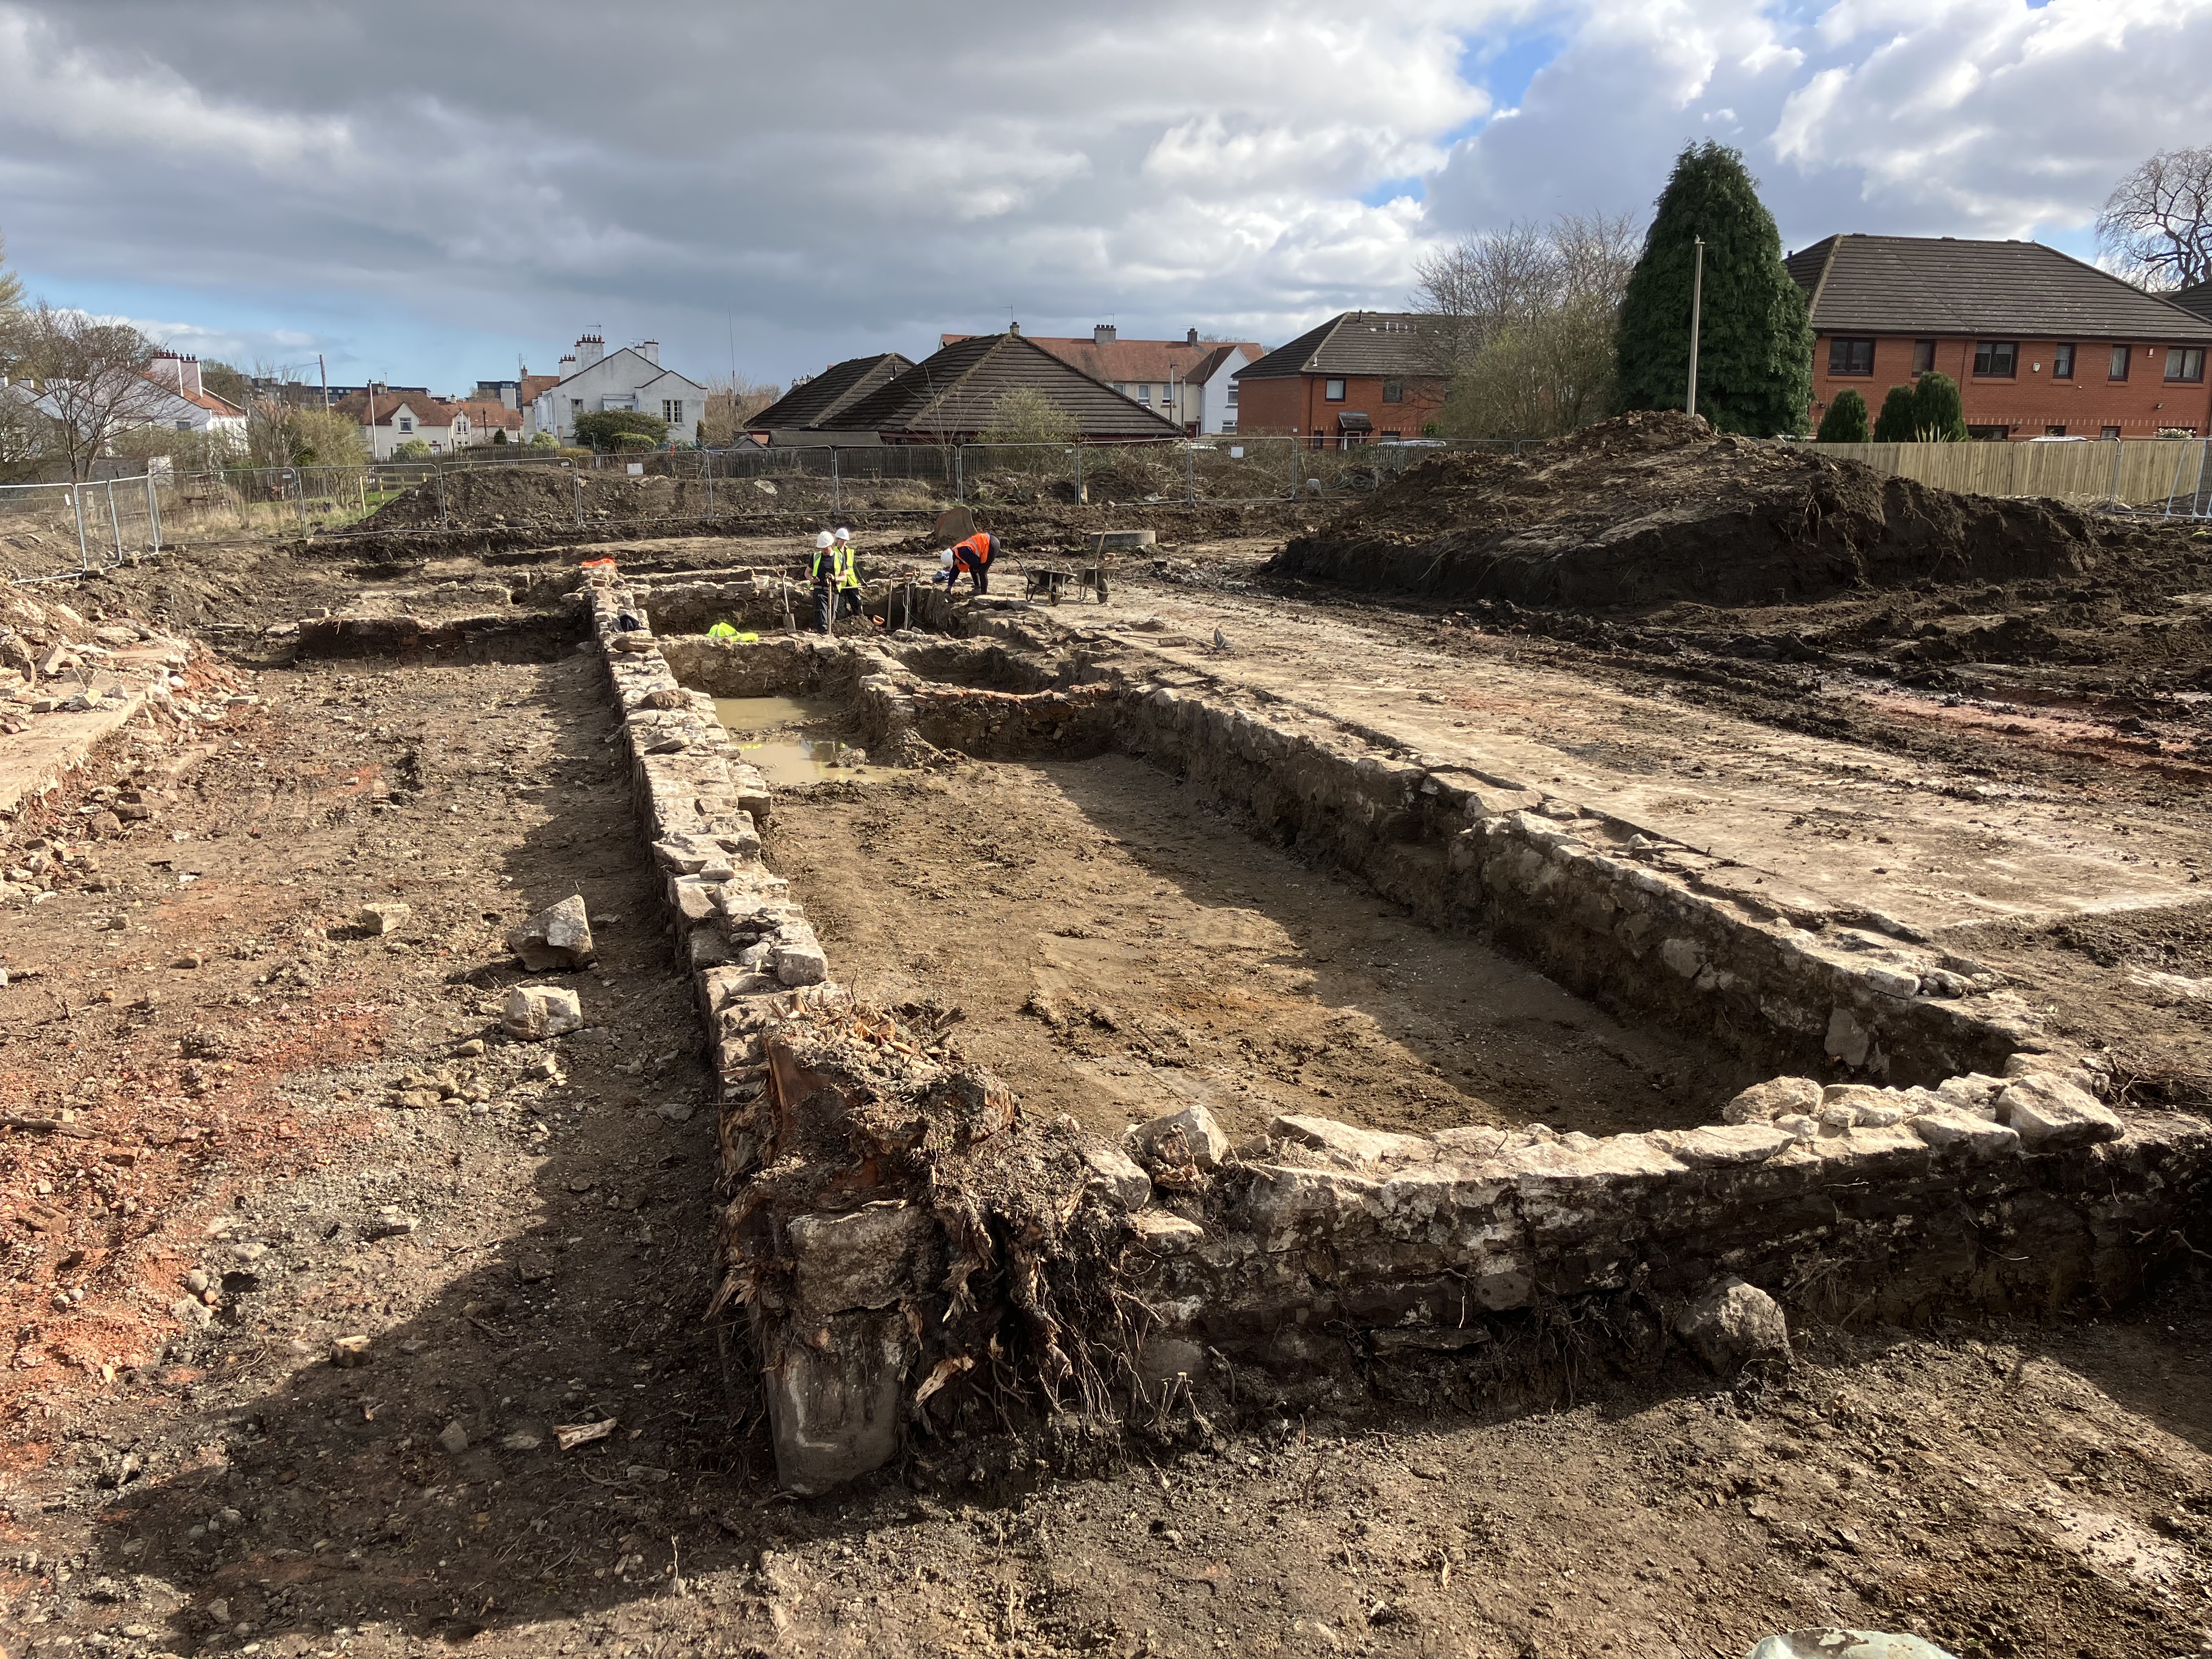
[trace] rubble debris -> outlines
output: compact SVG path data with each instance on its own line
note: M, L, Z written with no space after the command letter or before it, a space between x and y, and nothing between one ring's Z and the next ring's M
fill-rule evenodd
M581 968L594 959L596 952L584 899L573 894L510 930L505 938L507 948L520 957L526 969L532 972Z
M582 1029L585 1023L578 993L562 987L516 986L509 991L502 1016L501 1025L509 1035L529 1041L562 1036Z

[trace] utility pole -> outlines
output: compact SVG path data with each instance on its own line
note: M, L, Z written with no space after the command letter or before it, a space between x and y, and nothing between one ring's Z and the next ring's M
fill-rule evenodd
M328 386L326 362L323 353L318 353L318 359L321 386L322 406L326 412L330 410L330 398Z
M1693 300L1691 322L1688 381L1686 413L1696 415L1702 299L1702 270L1705 245L1701 237L1693 238L1694 254Z

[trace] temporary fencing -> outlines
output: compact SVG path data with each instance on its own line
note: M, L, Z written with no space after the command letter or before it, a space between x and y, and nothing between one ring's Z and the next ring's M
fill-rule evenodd
M155 478L142 477L50 484L0 484L0 548L5 548L3 569L9 582L24 584L66 580L112 568L159 553L162 544L162 523Z

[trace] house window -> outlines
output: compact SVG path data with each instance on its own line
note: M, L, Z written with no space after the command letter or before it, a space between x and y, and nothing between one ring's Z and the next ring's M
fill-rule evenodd
M2015 342L1984 342L1976 343L1973 374L1978 377L2011 378L2016 374L2017 345Z
M1126 397L1129 395L1128 386L1127 383L1114 383L1114 391Z
M1871 376L1873 370L1875 342L1870 338L1832 338L1828 373L1832 376Z
M1977 441L2005 441L2009 438L2011 428L2007 425L1970 425L1966 428L1969 438Z
M1919 339L1915 341L1913 349L1912 373L1916 377L1934 370L1936 343L1935 339Z
M2127 345L2114 345L2111 349L2107 379L2113 381L2126 381L2129 377L2131 347Z
M1342 379L1326 379L1324 386L1324 397L1326 401L1344 401L1346 397L1346 381Z
M2073 378L2076 347L2071 343L2060 343L2054 348L2053 375L2056 380L2069 380Z
M2121 427L2115 425L2105 425L2100 429L2100 439L2107 441L2116 441L2120 439L2122 435Z
M1228 388L1226 397L1226 406L1232 410L1237 406L1239 390L1238 384L1232 380Z
M2168 348L2166 358L2165 380L2170 382L2199 382L2204 378L2204 350L2200 348Z
M174 421L175 430L183 431L188 431L191 429L191 423L189 418L180 418Z
M1137 392L1138 402L1150 406L1152 389L1150 383L1139 383Z
M413 422L411 417L406 416L400 416L398 422L398 429L404 434L411 433L414 429Z
M684 402L680 399L662 401L662 418L672 426L681 425L684 416Z
M1402 382L1395 380L1385 380L1382 385L1382 399L1386 404L1403 402Z
M2062 437L2066 435L2067 428L2063 423L2055 425L2046 425L2044 429L2046 436Z

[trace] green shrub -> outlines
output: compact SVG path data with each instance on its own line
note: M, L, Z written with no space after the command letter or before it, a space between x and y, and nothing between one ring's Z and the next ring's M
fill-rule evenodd
M1956 381L1941 373L1930 372L1922 374L1914 392L1915 436L1920 441L1962 442L1968 439L1960 392Z
M574 421L577 441L595 449L608 450L628 447L622 441L632 435L645 439L644 447L657 447L668 438L668 423L663 420L635 410L613 410L580 413Z
M395 446L392 453L392 459L398 460L417 460L429 459L433 452L428 441L420 438L410 438Z
M1869 413L1863 398L1856 389L1846 388L1838 392L1821 421L1816 435L1818 442L1862 443L1869 441Z
M1915 394L1911 386L1899 385L1889 388L1874 427L1873 441L1885 443L1914 441L1916 430Z

